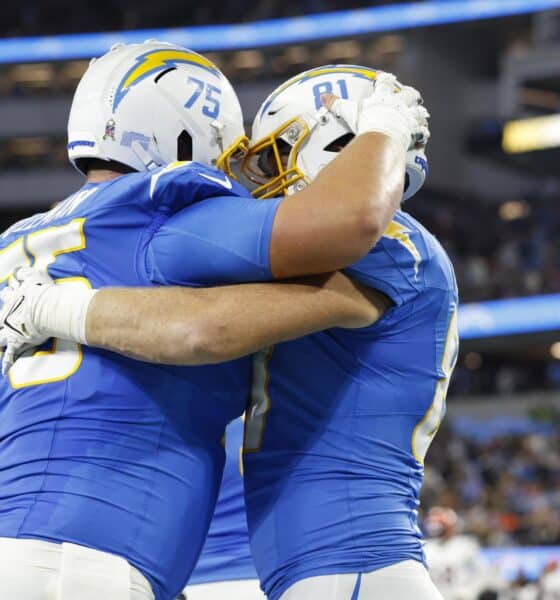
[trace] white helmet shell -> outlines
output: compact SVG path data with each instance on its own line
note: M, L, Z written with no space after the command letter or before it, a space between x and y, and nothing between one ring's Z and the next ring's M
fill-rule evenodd
M272 186L264 183L264 178L255 177L256 172L250 165L251 155L243 169L252 180L262 185L266 197L283 192L290 194L296 192L314 179L321 170L334 159L339 149L336 141L353 133L341 119L337 119L321 105L321 94L333 93L342 98L358 101L370 96L378 71L362 66L337 64L315 68L297 75L277 88L262 104L253 123L251 145L251 153L261 152L274 139L284 141L292 147L282 182L278 176ZM413 149L407 153L407 183L402 200L408 199L422 187L428 171L428 166L424 149ZM290 176L284 176L289 170Z
M144 171L176 161L178 157L178 138L185 131L192 139L192 159L208 165L217 164L224 152L244 136L242 111L236 94L228 80L214 64L203 56L182 47L155 41L148 41L141 44L117 45L99 59L93 60L77 87L70 112L68 127L68 153L70 161L76 166L76 160L83 158L93 158L117 161L137 171Z

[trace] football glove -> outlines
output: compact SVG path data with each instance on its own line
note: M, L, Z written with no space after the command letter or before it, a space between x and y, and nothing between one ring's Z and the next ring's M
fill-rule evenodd
M351 131L357 135L367 132L377 132L382 133L398 141L405 151L420 146L425 146L430 136L428 124L429 113L423 105L420 93L412 87L399 84L395 76L389 73L380 73L374 83L373 92L371 96L358 102L338 98L330 105L329 110L338 118L343 120Z
M49 336L41 333L35 325L33 319L33 310L38 300L50 286L54 287L54 283L47 273L26 267L21 267L15 270L9 281L9 285L2 290L0 297L2 304L0 311L0 346L5 347L2 362L2 374L6 375L18 356L31 347L39 345L45 342Z

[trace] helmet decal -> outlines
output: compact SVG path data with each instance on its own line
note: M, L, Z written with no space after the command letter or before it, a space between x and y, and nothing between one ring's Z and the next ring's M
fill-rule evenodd
M397 221L392 220L383 235L384 237L398 241L412 256L414 260L414 264L415 280L418 276L419 266L422 261L421 255L411 238L412 231Z
M219 79L220 77L220 72L216 66L208 59L196 53L187 50L171 49L157 49L145 53L139 56L135 60L135 64L126 72L118 86L114 96L113 105L113 114L124 97L132 87L147 77L179 64L187 64L199 67L210 73Z
M105 140L109 138L115 141L115 134L116 124L114 119L109 119L106 124L105 127L105 132L102 139Z
M292 85L297 84L301 84L315 77L331 74L340 74L351 75L355 77L371 80L372 81L376 79L378 71L364 67L351 65L328 65L309 70L293 77L277 88L266 100L261 109L259 116L262 117L268 108L278 96Z
M253 123L253 138L241 168L245 176L258 186L252 190L254 196L264 199L272 196L293 194L309 184L354 134L351 125L323 108L321 98L322 94L331 93L342 99L358 103L373 93L376 79L382 71L365 66L344 64L331 64L313 68L291 78L273 91L262 104ZM406 176L402 200L412 197L424 184L429 169L423 145L408 151L406 157ZM405 232L397 231L398 239L407 249ZM402 90L402 84L394 82L394 94Z
M94 61L83 75L75 92L68 121L68 158L78 170L88 164L78 160L84 158L119 162L138 172L148 171L176 160L184 148L178 143L184 131L190 132L193 139L190 151L192 160L209 165L218 165L229 174L232 162L240 159L248 148L243 123L242 109L235 91L225 76L212 61L190 49L155 40L148 40L142 43L116 45L98 60ZM206 94L195 111L188 109L205 90ZM171 71L176 72L170 74L161 87L157 85L159 78ZM132 88L132 94L123 101Z

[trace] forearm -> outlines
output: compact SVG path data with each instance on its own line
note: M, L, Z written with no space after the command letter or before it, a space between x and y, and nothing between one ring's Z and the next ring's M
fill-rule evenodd
M130 288L106 288L99 291L90 303L85 324L85 335L88 345L114 351L131 357L150 362L178 364L183 356L186 360L185 364L190 364L195 350L194 328L190 327L191 322L188 318L189 310L198 311L196 290L187 290L189 303L179 289L173 288L140 289Z
M401 203L404 186L405 162L406 154L394 139L380 133L365 133L354 139L337 158L320 173L310 187L315 197L324 196L332 205L331 210L336 213L337 220L345 224L349 232L358 232L366 237L368 249L372 247L387 227ZM334 197L329 194L329 189Z
M287 198L281 206L275 220L271 246L271 263L274 276L278 278L328 271L343 268L358 260L373 247L385 230L401 202L404 187L405 153L401 145L393 139L381 133L365 133L359 136L330 163L305 190ZM310 239L317 243L310 244Z
M333 327L355 328L364 327L376 321L390 305L386 296L368 287L361 286L341 273L322 275L312 279L280 283L252 284L197 289L187 288L107 288L95 290L67 285L54 285L47 275L30 272L19 286L3 297L4 305L2 313L3 337L6 348L2 365L4 374L25 346L41 344L52 336L106 349L149 362L182 365L195 365L222 362L249 354L267 346Z
M169 288L163 289L106 289L99 291L91 301L87 315L86 334L88 344L104 348L147 361L171 364L195 365L222 362L246 355L272 344L292 339L334 326L356 327L365 326L379 315L385 307L365 302L361 293L354 284L339 273L307 283L253 284L203 289Z

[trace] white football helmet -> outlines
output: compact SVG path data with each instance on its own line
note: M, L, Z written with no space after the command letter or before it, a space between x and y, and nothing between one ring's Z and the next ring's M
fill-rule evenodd
M315 178L322 168L335 158L337 152L355 136L343 120L339 119L322 107L320 96L325 93L333 93L344 99L359 101L370 96L378 72L367 67L339 64L320 67L306 71L292 78L273 91L261 106L253 123L251 145L242 167L244 174L258 186L253 192L256 197L265 198L294 193L302 189ZM428 170L424 147L411 149L407 154L406 181L403 200L410 198L423 186ZM290 151L286 161L285 153Z
M214 64L203 56L182 47L151 40L141 44L117 45L99 59L94 59L79 83L74 96L68 124L68 153L70 161L78 168L76 161L86 158L117 161L137 171L145 171L178 160L178 143L192 145L192 160L222 168L230 175L229 160L246 150L247 142L244 132L242 112L237 96L228 80Z

